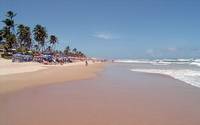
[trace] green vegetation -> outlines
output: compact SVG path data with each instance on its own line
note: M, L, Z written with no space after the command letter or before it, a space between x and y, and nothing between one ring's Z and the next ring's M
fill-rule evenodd
M78 50L75 48L71 50L69 46L67 46L64 50L64 52L63 53L68 56L82 57L86 57L85 54L80 51L76 51Z
M58 45L58 39L56 35L50 35L49 37L47 31L45 27L39 24L36 25L33 29L32 31L29 26L22 24L18 24L20 25L15 24L15 20L14 19L17 14L11 11L8 11L5 16L5 18L6 19L2 20L3 26L0 30L0 50L4 52L3 57L8 57L12 56L12 51L21 52L25 54L30 54L30 50L32 52L41 53L45 52L62 54L68 56L72 56L85 57L85 54L75 48L71 50L69 46L66 47L64 51L58 50L57 51L55 47L57 43Z

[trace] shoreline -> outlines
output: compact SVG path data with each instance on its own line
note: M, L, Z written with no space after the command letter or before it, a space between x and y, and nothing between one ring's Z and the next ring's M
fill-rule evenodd
M105 64L106 63L94 63L90 62L89 64L90 65L86 67L84 63L85 62L77 62L79 63L75 63L60 65L40 65L39 63L39 67L43 67L41 69L33 70L26 72L20 72L12 74L6 75L0 75L0 94L6 94L12 92L13 92L27 88L39 86L43 85L54 84L59 84L65 82L77 80L88 79L96 76L96 74L102 70Z

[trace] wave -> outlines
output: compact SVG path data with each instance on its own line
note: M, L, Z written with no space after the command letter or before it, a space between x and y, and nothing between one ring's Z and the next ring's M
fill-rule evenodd
M161 74L168 75L174 78L185 82L186 83L187 83L193 86L200 87L200 71L186 69L182 70L169 70L153 69L131 69L131 71L137 72L152 73L156 73Z
M146 64L159 65L163 65L178 64L186 64L195 65L199 67L200 67L200 59L158 59L154 60L140 59L136 60L132 59L117 59L119 60L115 60L114 62L121 63L139 63L144 64L144 63Z
M197 65L196 66L200 67L200 59L195 59L194 61L189 64L193 65Z
M170 62L158 61L152 61L151 64L154 65L169 65L173 63Z
M154 65L153 69L131 69L131 71L143 72L148 73L157 73L161 74L168 75L174 78L185 82L191 85L198 87L200 87L200 68L199 70L200 64L200 59L194 59L190 58L192 59L158 59L154 60L142 59L127 59L115 60L115 62L124 63L132 63L130 64L136 63L143 64ZM157 69L159 68L155 66L159 66L161 68L160 66L164 66L167 65L172 65L169 67L174 69L166 69L166 66L165 69ZM197 67L192 67L195 66Z
M193 62L189 64L194 65L195 65L199 67L200 67L200 62Z
M114 60L114 62L119 63L151 63L153 61L147 60L139 60L125 59L116 59L118 60Z
M160 65L169 65L173 63L176 64L174 63L178 64L182 64L186 62L181 63L183 62L176 62L173 60L174 61L170 60L116 60L113 62L120 63L134 63L132 64L136 63L141 64L145 64Z

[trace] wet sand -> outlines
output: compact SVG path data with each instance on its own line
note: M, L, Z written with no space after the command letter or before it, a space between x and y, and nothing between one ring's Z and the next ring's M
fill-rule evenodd
M199 125L200 121L199 117L200 113L200 89L189 85L164 75L139 73L129 71L127 65L108 65L105 71L98 74L98 77L86 80L67 82L63 84L53 84L40 87L31 88L5 95L0 95L0 125L79 125Z

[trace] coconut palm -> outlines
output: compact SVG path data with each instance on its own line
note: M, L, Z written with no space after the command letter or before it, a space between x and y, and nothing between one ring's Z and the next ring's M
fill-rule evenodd
M15 34L15 24L16 26L14 19L14 18L17 14L11 11L8 11L5 16L6 16L6 19L2 21L5 25L6 23L6 25L9 29L11 31L12 29L12 33Z
M78 52L77 51L77 49L75 48L71 51L74 53Z
M79 57L86 57L85 54L80 51L79 52L78 50L76 55Z
M58 41L58 38L54 35L50 35L50 42L49 40L52 50L53 48Z
M8 50L13 48L14 46L15 44L16 46L16 40L17 42L15 34L11 33L9 28L6 26L5 25L1 31L1 39L3 40L0 40L4 42L4 46L5 50Z
M7 50L8 50L13 48L13 44L14 46L16 42L17 42L16 37L14 34L11 34L7 35L5 39L6 39L6 41L4 45L6 46L4 46L6 51Z
M0 30L0 43L4 42L3 41L3 30Z
M35 50L35 51L39 51L39 46L37 44L33 46Z
M47 33L46 28L38 24L37 24L34 29L33 32L34 38L37 43L39 47L39 50L41 46L42 50L43 51L45 46L45 42L48 36Z
M10 19L14 19L12 18L15 17L17 14L11 11L8 11L6 14L6 16L10 18Z
M68 56L70 55L70 48L71 47L67 46L64 51L64 54Z
M23 24L18 25L17 28L17 33L15 33L15 26L16 26L14 18L17 14L11 11L8 11L5 16L5 19L3 20L2 21L4 25L3 26L1 30L0 28L0 41L1 49L3 46L6 51L13 49L13 48L21 50L30 50L32 46L32 42L31 31L30 27L27 26ZM46 41L48 37L48 35L45 27L39 24L34 27L33 32L34 40L36 43L33 47L36 51L40 51L40 50L44 51L45 49ZM63 54L63 53L68 56L76 56L85 57L85 56L81 51L77 51L77 50L75 47L72 51L68 45L63 52L62 52L58 50L54 52L56 53ZM58 43L58 38L54 35L50 35L48 46L47 50L52 51L53 47L55 48L56 43Z
M14 32L15 22L14 24L14 19L13 19L16 15L14 12L10 11L9 10L6 14L6 19L2 21L4 24L5 25L1 31L1 40L4 40L5 44L3 45L5 45L5 49L7 50L13 48L16 44L16 36Z
M75 47L72 51L72 55L75 56L76 56L77 50Z
M6 19L2 21L10 30L13 26L14 28L14 21L8 18L6 18Z
M21 23L18 27L17 32L18 39L18 43L20 48L24 48L28 50L30 49L32 43L31 40L31 32L30 27L26 26L22 24Z

